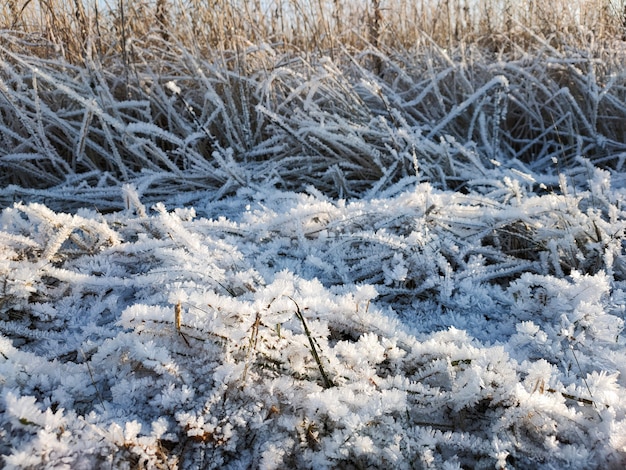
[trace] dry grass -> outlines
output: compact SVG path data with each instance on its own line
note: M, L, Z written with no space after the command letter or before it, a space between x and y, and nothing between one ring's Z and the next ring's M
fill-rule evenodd
M416 174L445 188L481 187L495 165L511 166L527 174L555 174L570 169L580 155L605 168L622 172L626 149L626 47L617 38L624 32L624 18L616 2L580 2L579 14L569 1L522 9L516 2L481 2L481 8L467 9L465 2L349 1L160 0L151 2L114 1L104 7L98 2L15 1L0 6L0 47L4 59L0 66L0 186L16 185L0 193L4 205L18 198L50 197L117 208L121 201L115 188L132 181L148 201L172 193L214 190L217 198L239 187L270 183L289 190L311 185L328 194L346 197L382 190L401 179ZM182 93L175 95L167 85L172 80Z
M443 47L454 48L459 44L480 42L505 47L523 45L535 35L550 39L557 46L562 38L577 38L581 45L586 45L592 36L596 42L617 38L626 34L626 6L622 0L554 1L550 3L490 0L471 7L469 0L449 0L419 1L395 0L215 0L208 2L196 0L146 0L138 2L125 0L73 0L69 2L36 0L9 0L0 7L0 28L45 38L68 61L78 61L85 55L132 54L133 42L156 35L168 42L208 55L219 55L227 51L235 51L252 44L267 43L278 49L331 54L343 48L362 50L372 46L385 52L414 49L422 44L425 38Z

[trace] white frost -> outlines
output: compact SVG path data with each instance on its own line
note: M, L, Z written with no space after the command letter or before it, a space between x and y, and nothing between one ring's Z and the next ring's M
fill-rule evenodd
M626 407L623 256L614 241L603 246L580 243L593 226L608 240L623 235L619 195L611 212L614 224L603 224L595 213L579 210L581 193L575 203L567 196L501 193L498 200L442 191L423 184L385 197L348 202L267 189L242 202L232 199L233 208L251 206L238 220L200 218L192 208L169 210L162 204L146 210L135 187L123 188L128 211L107 215L85 212L75 216L58 214L40 205L16 205L2 211L0 239L0 385L0 448L7 468L34 467L119 468L134 460L149 468L193 468L196 461L207 467L306 468L369 467L414 468L505 467L516 461L523 468L599 468L605 461L617 467L626 461ZM515 258L515 250L532 236L539 255ZM606 190L605 174L596 175L596 191ZM556 275L569 263L579 263L567 276ZM508 255L502 245L518 234ZM604 260L612 264L592 272Z

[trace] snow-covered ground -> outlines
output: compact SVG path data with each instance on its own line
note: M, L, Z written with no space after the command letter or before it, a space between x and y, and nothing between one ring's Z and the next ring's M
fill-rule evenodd
M521 468L623 468L626 464L626 396L624 211L625 193L601 170L589 170L587 183L569 188L563 178L558 193L532 191L527 179L508 177L481 195L438 190L429 184L404 180L372 198L333 201L311 188L307 193L292 193L268 188L240 189L235 197L191 208L145 207L133 186L124 187L125 211L106 214L83 208L72 215L55 212L41 204L15 204L0 215L0 450L6 468Z

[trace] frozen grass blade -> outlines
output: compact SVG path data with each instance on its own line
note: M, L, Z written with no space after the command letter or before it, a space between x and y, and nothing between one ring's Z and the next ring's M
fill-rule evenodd
M329 379L324 368L316 347L315 340L312 335L308 327L305 319L297 303L294 299L289 296L287 296L294 304L296 308L296 315L302 324L304 330L309 342L310 348L311 353L317 365L323 380L324 388L328 389L334 386L334 385L331 379Z

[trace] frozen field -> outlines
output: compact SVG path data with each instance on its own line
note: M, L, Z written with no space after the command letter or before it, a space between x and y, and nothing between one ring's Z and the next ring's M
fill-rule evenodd
M228 51L211 60L177 43L159 44L163 33L130 43L131 58L87 57L79 64L32 55L36 43L16 34L0 44L0 466L9 469L397 468L468 469L620 469L626 467L626 168L626 79L623 53L568 49L529 34L525 47L443 49L425 40L415 54L396 55L373 48L327 56L279 51L263 42Z

